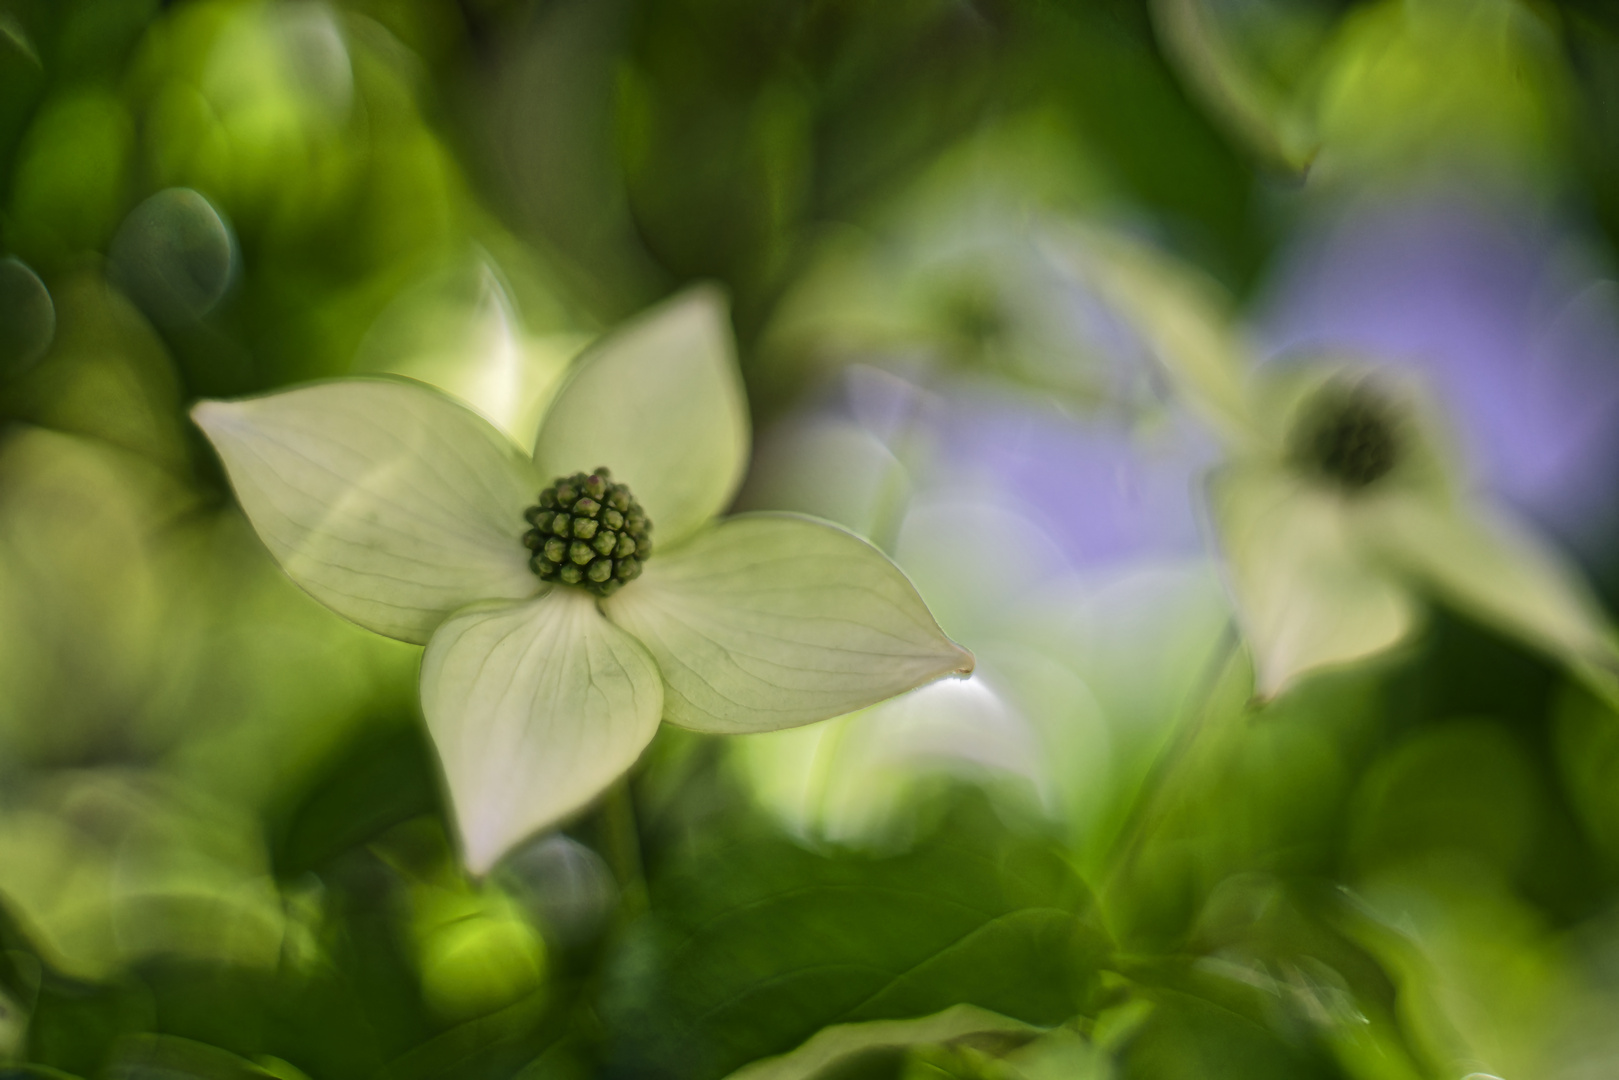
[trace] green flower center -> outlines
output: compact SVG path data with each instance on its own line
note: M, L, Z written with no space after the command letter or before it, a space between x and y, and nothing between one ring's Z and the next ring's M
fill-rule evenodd
M642 573L642 565L652 553L652 525L625 485L611 482L608 468L601 467L589 474L581 473L559 479L539 494L537 504L527 509L524 516L532 527L522 539L532 553L529 566L540 579L585 587L600 596L609 596Z
M1405 449L1403 416L1393 401L1381 390L1365 381L1327 386L1305 410L1295 426L1291 438L1293 456L1301 465L1349 492L1362 490L1390 473L1400 461Z

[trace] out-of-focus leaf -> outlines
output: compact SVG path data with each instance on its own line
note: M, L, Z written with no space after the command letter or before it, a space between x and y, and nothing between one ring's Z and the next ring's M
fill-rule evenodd
M120 1042L105 1073L107 1080L273 1080L275 1075L242 1058L221 1049L190 1040L168 1035L141 1035L129 1037Z
M273 862L278 876L289 879L309 871L348 850L379 837L390 828L419 815L433 812L439 805L437 770L431 750L418 723L412 718L406 723L389 723L361 733L337 752L300 793L295 804L286 810L274 829Z
M125 182L134 139L134 127L125 104L110 91L77 87L70 92L54 96L34 119L8 178L11 200L9 221L14 223L14 234L8 237L8 245L42 268L76 254L101 248L121 215Z
M192 414L219 451L241 504L263 541L294 581L332 609L378 633L421 644L454 609L482 599L527 597L538 589L522 544L523 514L539 487L521 451L484 419L446 395L406 380L358 379L312 385L260 398L197 404Z
M1088 918L1088 893L1058 853L1042 841L1008 831L981 801L964 801L915 851L887 858L815 854L777 837L744 834L711 842L652 883L653 918L639 926L618 957L617 989L608 1002L616 1051L632 1074L708 1080L769 1055L787 1052L827 1025L916 1018L962 1003L1034 1025L1054 1025L1080 1012L1092 991L1105 939Z
M1321 149L1315 178L1356 184L1423 172L1441 162L1451 169L1464 161L1475 183L1495 174L1542 170L1561 152L1569 106L1569 71L1561 56L1560 28L1553 28L1554 12L1512 0L1450 0L1417 6L1394 1L1361 5L1340 21L1321 58L1313 104Z
M909 581L880 551L852 534L824 522L786 514L756 514L731 518L671 552L657 552L642 578L603 605L609 618L642 641L657 661L667 687L663 714L670 722L697 730L727 733L767 731L800 725L854 711L950 673L970 674L973 656L946 638Z
M535 467L545 480L603 466L629 487L656 527L659 546L675 545L727 507L748 463L749 423L725 299L717 289L700 286L634 319L581 357L569 381L561 388L543 420L534 452Z
M947 1044L959 1041L1021 1042L1033 1037L1040 1028L968 1005L956 1005L931 1016L912 1020L891 1020L839 1025L825 1028L789 1054L748 1065L732 1074L729 1080L812 1080L836 1075L853 1064L854 1059L878 1056L918 1044Z
M1162 991L1154 995L1157 1006L1124 1051L1124 1075L1133 1080L1340 1080L1342 1075L1329 1055L1317 1045L1299 1046L1242 1013L1195 995Z
M30 1060L87 1077L99 1076L113 1044L123 1036L151 1029L153 1021L153 1001L140 987L129 984L101 987L51 976L45 979L30 1019L27 1056Z
M663 710L663 686L656 666L638 642L599 614L594 596L581 589L559 585L540 597L523 603L475 606L455 615L434 636L422 659L422 707L444 766L465 859L473 873L486 872L514 843L586 805L629 769L655 733Z
M99 275L80 273L53 280L55 338L47 355L23 377L11 385L6 413L47 427L92 436L133 451L174 469L185 460L179 413L180 392L173 367L161 341L138 311Z
M268 879L256 824L238 809L155 774L105 768L67 772L18 791L0 822L0 863L8 870L0 888L31 933L46 964L83 978L111 979L142 958L166 955L227 959L248 968L271 969L280 958L286 924L279 897Z
M447 1080L464 1077L538 1077L551 1080L548 1064L561 1064L561 1076L571 1080L576 1075L557 1059L566 1059L570 1025L578 1021L564 1009L556 1008L550 992L542 991L530 995L493 1014L467 1021L431 1037L389 1063L386 1074L392 1080Z
M1204 0L1154 0L1150 7L1156 34L1177 66L1182 79L1226 129L1264 163L1285 174L1302 177L1315 153L1315 138L1302 111L1292 106L1280 86L1272 85L1244 59L1221 25L1217 5Z
M1211 892L1194 931L1195 947L1204 954L1191 970L1171 979L1171 988L1195 994L1249 1016L1297 1047L1309 1043L1332 1053L1351 1076L1412 1080L1430 1073L1403 1020L1396 976L1346 928L1351 902L1342 890L1327 882L1285 882L1262 873L1234 874Z
M45 354L55 335L56 311L49 291L32 269L15 257L0 259L0 379L26 372Z

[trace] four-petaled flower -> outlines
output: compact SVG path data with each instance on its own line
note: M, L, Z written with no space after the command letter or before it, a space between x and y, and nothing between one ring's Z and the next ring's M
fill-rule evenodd
M1612 693L1619 654L1600 606L1556 551L1505 509L1463 486L1437 410L1417 382L1382 366L1322 359L1268 374L1257 382L1250 439L1209 479L1210 512L1226 557L1228 578L1255 661L1257 692L1267 699L1309 672L1374 656L1408 639L1419 623L1421 594L1433 595L1566 663L1601 691Z
M421 703L445 772L467 866L481 874L515 843L586 805L632 765L664 720L700 732L743 733L787 728L847 713L949 674L970 673L973 657L945 636L908 580L879 550L840 528L799 515L747 514L714 521L733 496L748 461L747 415L722 297L700 287L641 317L586 354L551 405L530 456L468 407L423 384L387 378L335 380L235 402L202 401L192 413L219 452L242 506L268 548L296 583L337 612L378 633L424 645ZM585 498L601 523L581 528L556 520L555 485L605 465L656 528L656 555L632 566L609 560L621 588L613 588L587 548L613 507ZM623 527L613 554L634 559Z

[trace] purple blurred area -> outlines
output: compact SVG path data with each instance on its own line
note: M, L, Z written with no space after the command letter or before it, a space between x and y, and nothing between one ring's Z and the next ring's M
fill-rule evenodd
M1513 504L1588 557L1612 541L1619 526L1613 495L1619 490L1619 288L1568 223L1527 203L1494 200L1454 189L1439 189L1398 200L1368 200L1338 209L1299 231L1278 260L1258 309L1259 336L1273 362L1284 363L1325 352L1347 352L1418 370L1447 405L1473 482Z
M1177 560L1196 556L1204 547L1194 501L1194 489L1202 473L1217 457L1213 441L1184 416L1165 417L1153 424L1132 423L1114 416L1077 417L1052 401L980 392L957 392L942 398L932 423L941 436L942 472L956 481L1014 501L1022 511L1045 528L1077 568L1102 571L1135 561Z

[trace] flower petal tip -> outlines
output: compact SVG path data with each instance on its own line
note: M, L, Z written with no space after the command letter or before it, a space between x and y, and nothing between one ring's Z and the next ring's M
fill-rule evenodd
M976 657L971 651L956 644L954 657L956 664L945 673L950 677L961 679L967 679L974 673L976 666Z

